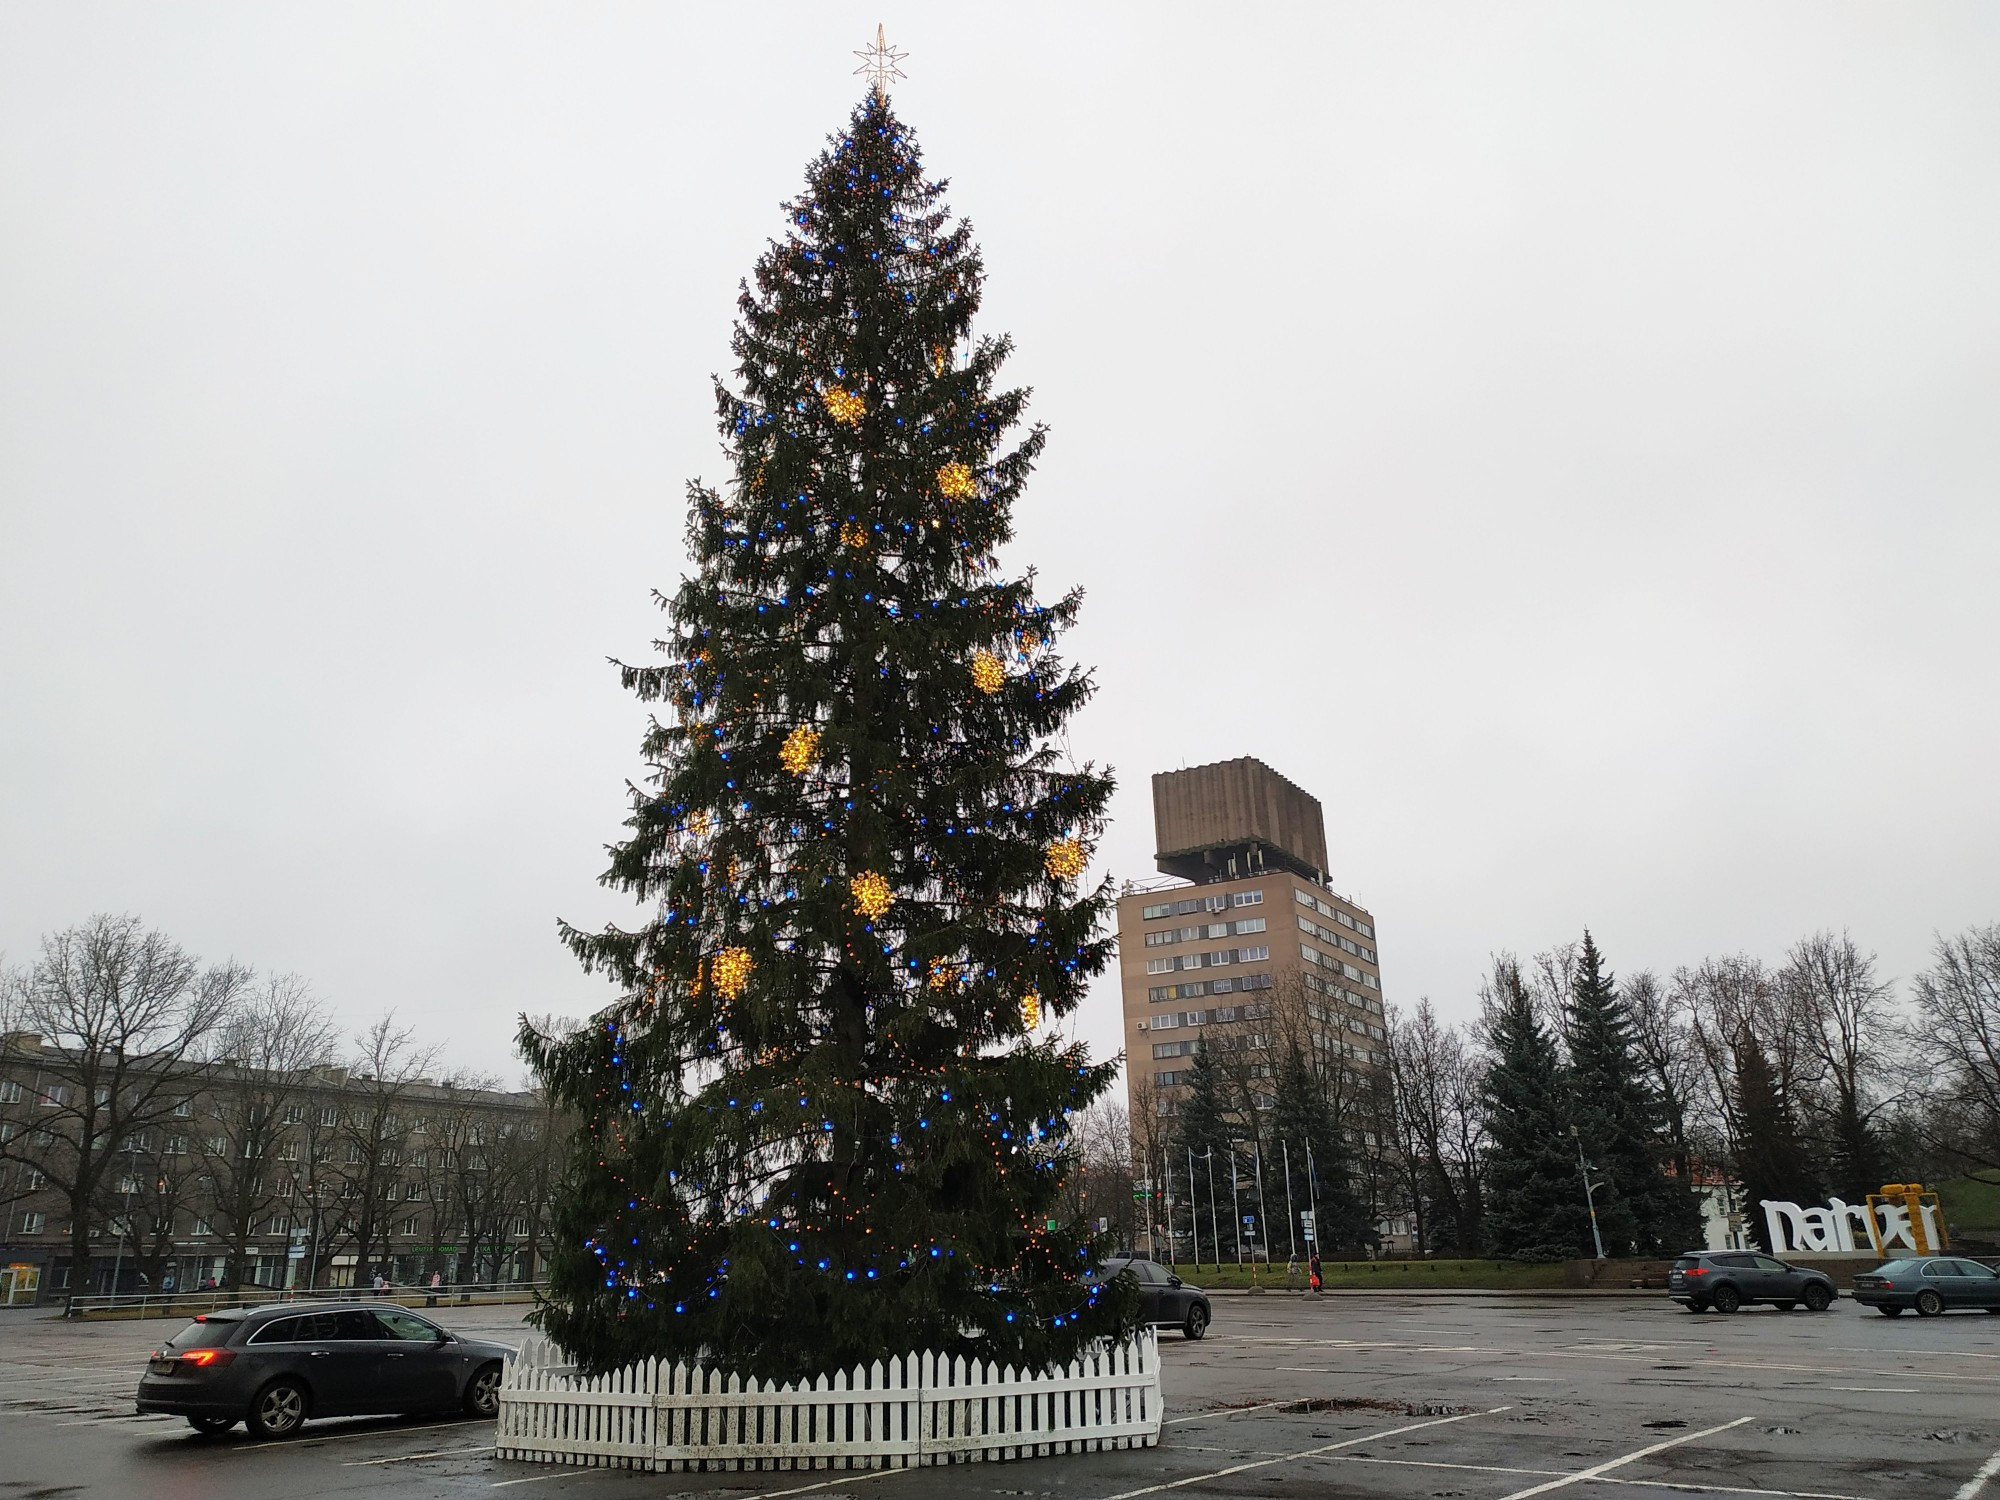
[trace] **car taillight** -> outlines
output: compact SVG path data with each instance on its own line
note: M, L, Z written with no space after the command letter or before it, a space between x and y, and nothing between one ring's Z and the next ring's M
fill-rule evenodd
M1684 1274L1688 1276L1696 1276L1707 1274L1707 1268L1701 1267L1690 1267L1685 1270Z
M181 1362L200 1368L221 1368L234 1360L236 1354L231 1350L212 1348L199 1348L180 1353L176 1356Z

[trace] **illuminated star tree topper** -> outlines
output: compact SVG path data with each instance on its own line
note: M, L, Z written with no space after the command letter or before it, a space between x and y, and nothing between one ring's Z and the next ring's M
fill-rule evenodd
M889 83L893 80L902 81L906 76L899 66L908 54L887 44L884 26L878 24L877 36L872 46L856 50L854 55L863 60L863 65L855 70L855 74L869 79L877 103L886 103Z

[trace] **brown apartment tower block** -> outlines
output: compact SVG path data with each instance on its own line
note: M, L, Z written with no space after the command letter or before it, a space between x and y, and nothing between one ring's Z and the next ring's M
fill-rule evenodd
M1318 800L1256 759L1246 757L1152 777L1158 870L1167 878L1129 888L1118 900L1118 932L1129 1098L1135 1145L1166 1137L1185 1091L1185 1071L1202 1048L1230 1050L1242 1066L1230 1071L1250 1081L1248 1105L1268 1109L1277 1060L1273 1046L1274 1008L1285 1011L1321 1054L1336 1053L1349 1069L1374 1069L1385 1063L1381 972L1374 918L1366 909L1328 886L1324 821Z

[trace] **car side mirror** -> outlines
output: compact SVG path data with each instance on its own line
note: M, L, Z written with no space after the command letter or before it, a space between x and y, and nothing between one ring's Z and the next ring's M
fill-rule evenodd
M1182 1278L1174 1274L1170 1274L1168 1278L1168 1286L1178 1288L1184 1284Z

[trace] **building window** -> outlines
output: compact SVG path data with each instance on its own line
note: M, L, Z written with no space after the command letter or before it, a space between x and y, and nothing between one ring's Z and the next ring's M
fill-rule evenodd
M280 1161L293 1162L298 1160L299 1151L298 1142L287 1140L279 1143L277 1150L277 1156Z
M1197 1039L1186 1040L1154 1045L1152 1051L1153 1059L1158 1060L1192 1055L1199 1051L1201 1042Z
M301 1123L305 1117L305 1105L295 1103L286 1105L284 1112L284 1123L293 1124Z
M295 1181L290 1178L280 1179L277 1185L277 1195L281 1198L291 1199L295 1192Z
M405 1184L404 1199L411 1202L421 1201L424 1195L421 1183L413 1181Z
M65 1085L52 1083L45 1086L41 1093L39 1102L43 1108L56 1108L68 1103L69 1091Z
M514 1221L513 1235L517 1237L525 1237L529 1231L528 1220L526 1216L517 1216Z
M339 1121L339 1110L335 1107L323 1107L319 1115L319 1125L330 1128L337 1125Z
M1231 965L1241 962L1266 961L1269 957L1269 946L1260 945L1249 947L1215 950L1203 953L1154 958L1147 961L1147 973L1152 974Z
M359 1164L363 1158L360 1144L351 1142L347 1145L345 1159L347 1164Z
M411 1215L402 1222L401 1229L403 1236L412 1238L418 1235L419 1216Z
M191 1117L193 1110L193 1103L191 1099L184 1098L175 1103L173 1112L175 1116L183 1118Z
M1158 1003L1182 999L1272 988L1272 978L1268 973L1204 981L1194 981L1148 989L1149 1003Z
M1174 1071L1156 1071L1153 1076L1153 1082L1156 1087L1168 1087L1175 1086L1183 1081L1180 1074Z
M212 1228L208 1221L204 1218L197 1217L193 1222L191 1233L192 1237L201 1238L208 1237L212 1232Z
M42 1233L46 1222L45 1213L31 1211L24 1213L22 1221L22 1233L32 1235Z
M0 1082L0 1104L13 1104L22 1102L25 1096L25 1090L18 1080L8 1079Z

